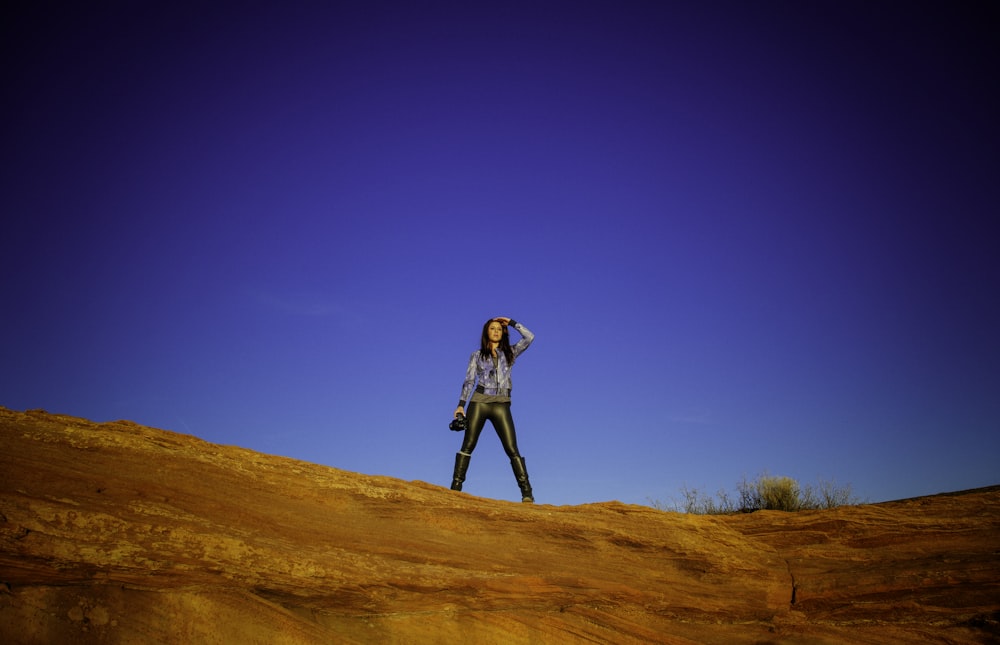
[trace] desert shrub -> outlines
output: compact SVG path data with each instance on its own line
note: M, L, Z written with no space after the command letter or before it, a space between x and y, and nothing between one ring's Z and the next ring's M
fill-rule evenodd
M685 488L680 491L683 498L680 504L676 503L669 507L654 501L653 506L661 510L673 510L690 514L707 514L711 515L735 513L738 509L725 490L720 490L717 494L717 499L703 493L697 489Z
M802 506L802 500L798 483L789 477L776 477L762 476L756 482L756 496L759 501L759 509L769 510L792 511L799 510Z
M832 482L822 481L816 486L801 487L793 478L762 475L749 482L745 476L737 485L735 499L726 490L720 490L714 498L697 489L684 487L681 491L682 500L667 504L651 499L651 505L660 510L670 510L692 514L718 515L741 512L746 513L762 510L790 511L828 509L861 503L853 494L850 486L839 486Z
M816 498L815 503L817 508L835 508L841 506L858 504L859 500L854 495L850 484L838 486L832 482L824 481L819 484L818 488L809 490Z

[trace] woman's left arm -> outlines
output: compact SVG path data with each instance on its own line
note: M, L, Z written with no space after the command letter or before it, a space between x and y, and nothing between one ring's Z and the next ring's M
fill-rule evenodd
M522 337L512 348L515 356L518 355L528 348L528 346L534 341L534 334L527 328L523 325L513 320L509 319L509 325L514 327Z

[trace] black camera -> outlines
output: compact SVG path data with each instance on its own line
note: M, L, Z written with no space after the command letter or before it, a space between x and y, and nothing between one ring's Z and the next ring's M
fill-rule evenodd
M464 415L459 415L453 419L449 425L449 429L453 431L459 432L463 432L467 429L467 424L466 419Z

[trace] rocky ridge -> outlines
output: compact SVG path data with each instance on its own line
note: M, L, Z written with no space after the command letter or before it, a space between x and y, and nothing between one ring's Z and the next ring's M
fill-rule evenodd
M0 410L0 640L6 643L710 643L1000 643L1000 487L892 502L801 513L762 512L730 516L693 516L611 502L574 506L528 505L480 498L429 484L353 473L124 422L100 423L37 411Z

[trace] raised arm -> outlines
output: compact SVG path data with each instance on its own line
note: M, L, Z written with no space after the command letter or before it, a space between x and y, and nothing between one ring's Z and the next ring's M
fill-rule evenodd
M512 348L515 357L527 349L533 341L535 336L531 331L522 324L508 318L508 325L513 327L522 337Z

